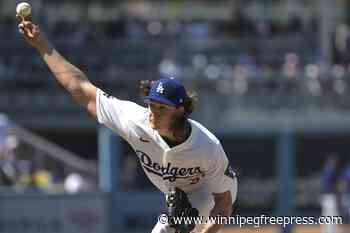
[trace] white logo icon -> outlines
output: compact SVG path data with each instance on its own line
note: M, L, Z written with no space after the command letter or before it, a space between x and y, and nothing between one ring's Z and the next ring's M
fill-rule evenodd
M164 90L162 82L161 81L158 85L157 89L156 87L156 92L159 93L163 94Z

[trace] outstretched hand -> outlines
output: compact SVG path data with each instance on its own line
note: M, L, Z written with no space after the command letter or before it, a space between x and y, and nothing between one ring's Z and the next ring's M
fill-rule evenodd
M16 16L18 23L18 27L19 31L27 42L34 47L39 48L48 45L48 41L45 36L41 31L38 25L34 24L29 20L19 15L16 15Z

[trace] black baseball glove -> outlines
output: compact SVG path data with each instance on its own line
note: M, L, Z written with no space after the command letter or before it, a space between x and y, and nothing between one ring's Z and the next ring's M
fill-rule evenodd
M193 217L198 217L199 213L197 209L192 207L190 203L186 193L182 190L178 188L174 187L175 188L170 188L169 193L166 194L167 213L169 221L169 225L175 229L177 233L190 233L195 227L195 222L193 221ZM175 223L174 219L176 218L183 221Z

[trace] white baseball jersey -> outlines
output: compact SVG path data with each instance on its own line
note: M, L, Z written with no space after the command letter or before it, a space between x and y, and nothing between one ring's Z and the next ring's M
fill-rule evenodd
M96 108L98 121L111 129L126 140L134 149L144 171L153 184L164 193L168 192L168 187L175 186L189 193L196 190L205 185L211 193L221 193L227 191L231 191L233 202L235 199L236 190L233 190L235 174L229 165L227 157L218 139L203 126L198 122L189 119L192 129L191 133L188 139L181 144L170 148L157 131L150 128L149 119L150 110L133 102L120 100L109 95L98 89L96 100Z

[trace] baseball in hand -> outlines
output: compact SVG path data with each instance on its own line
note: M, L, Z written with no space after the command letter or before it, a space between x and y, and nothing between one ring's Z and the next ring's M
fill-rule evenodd
M24 18L28 17L31 13L31 5L29 3L25 2L20 2L22 3L17 4L16 8L16 12L18 15L23 17Z

